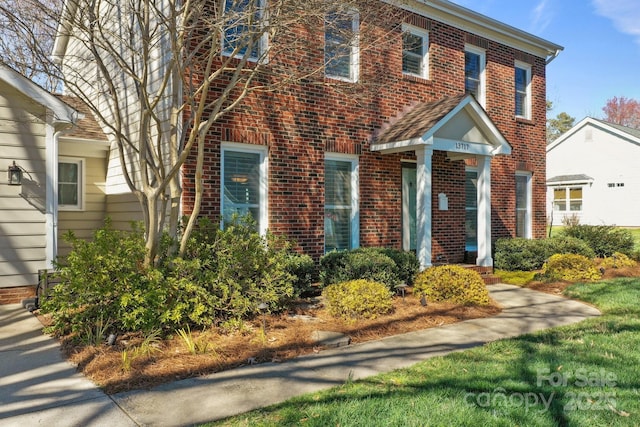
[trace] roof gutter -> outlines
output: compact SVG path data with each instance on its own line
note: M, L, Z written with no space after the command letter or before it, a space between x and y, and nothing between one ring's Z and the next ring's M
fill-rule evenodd
M559 55L562 50L561 48L557 49L556 49L548 59L547 57L545 64L548 65Z

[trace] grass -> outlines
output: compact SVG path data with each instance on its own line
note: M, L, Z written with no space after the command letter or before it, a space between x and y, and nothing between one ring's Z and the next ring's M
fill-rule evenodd
M573 285L567 289L567 295L594 304L603 312L602 316L571 325L500 341L470 350L428 360L408 368L358 381L348 381L341 387L298 397L283 403L215 423L209 426L281 426L286 425L333 426L464 426L479 425L502 426L640 426L640 357L640 278L618 278L595 283Z

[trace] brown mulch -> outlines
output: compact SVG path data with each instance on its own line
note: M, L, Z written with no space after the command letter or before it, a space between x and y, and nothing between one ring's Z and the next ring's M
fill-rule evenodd
M142 336L131 334L118 337L114 345L84 346L73 344L71 340L62 340L64 354L87 377L109 394L138 389L146 389L164 383L235 368L247 364L270 362L277 362L324 350L310 339L314 330L339 332L349 335L352 343L359 343L399 334L477 318L494 316L502 310L496 303L486 307L457 305L441 303L430 303L425 307L412 295L408 294L405 298L398 297L394 298L394 309L391 314L368 320L364 319L353 321L331 318L321 304L314 304L309 301L301 301L294 312L277 315L269 315L245 322L240 328L230 332L215 328L191 331L191 336L200 346L199 354L192 354L179 334L167 339L157 339L145 346ZM263 333L263 320L266 327Z

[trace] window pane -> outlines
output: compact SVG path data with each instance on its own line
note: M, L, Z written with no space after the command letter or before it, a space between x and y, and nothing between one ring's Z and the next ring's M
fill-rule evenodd
M527 238L530 237L528 232L529 228L528 219L529 217L528 212L529 208L528 203L529 181L529 177L524 175L516 175L516 237L523 237Z
M354 18L353 14L338 13L328 14L325 26L325 74L327 75L351 79L353 76L353 50L355 47Z
M573 200L578 199L582 199L582 188L571 188L570 191L570 199Z
M352 208L351 203L352 197L351 185L352 171L351 162L328 160L325 163L325 251L351 249L351 226Z
M424 49L424 39L420 36L407 31L408 32L403 33L403 72L419 75L422 75L423 59L425 54Z
M480 55L470 52L465 52L465 92L473 95L478 99L479 91L480 80L481 66L481 59Z
M249 7L253 4L248 0L226 0L225 5L225 13L227 17L224 34L224 45L223 49L225 54L232 54L236 48L240 47L237 55L244 55L249 47L251 48L250 57L256 59L259 55L259 40L261 36L258 32L258 25L260 18L260 11L258 10L252 13Z
M527 182L528 180L526 176L520 175L516 175L516 209L527 209Z
M257 153L251 153L224 151L224 191L223 214L225 222L229 221L234 214L242 216L250 213L255 221L260 221L260 155Z
M519 116L526 116L527 90L527 70L520 68L515 67L515 72L515 114Z
M58 168L58 205L69 205L73 206L79 204L78 197L79 183L78 179L79 175L79 164L75 163L59 163Z
M465 188L465 249L468 250L473 251L477 250L477 171L466 171Z

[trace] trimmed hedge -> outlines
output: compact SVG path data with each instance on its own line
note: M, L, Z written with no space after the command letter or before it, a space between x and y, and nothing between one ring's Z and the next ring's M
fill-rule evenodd
M587 243L577 238L564 236L545 239L536 239L514 238L498 239L495 247L494 268L509 271L531 271L540 269L548 258L555 254L562 253L580 254L588 258L595 258L595 253Z
M420 273L416 278L414 289L414 294L418 297L424 296L428 301L437 302L449 302L457 304L490 305L490 300L489 293L483 280L478 272L456 265L444 265L429 268Z
M354 280L345 282L333 284L326 287L323 291L328 311L334 317L350 319L366 318L370 319L389 312L393 309L392 294L386 285L381 283L367 280Z
M394 249L374 247L363 247L347 251L335 251L325 254L320 260L320 280L324 286L352 280L364 279L384 283L390 289L403 281L411 285L420 266L416 256L411 252L402 251Z

